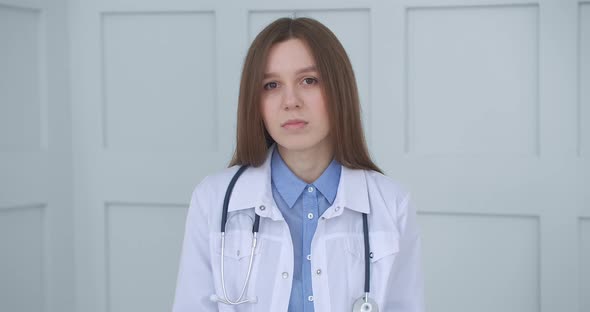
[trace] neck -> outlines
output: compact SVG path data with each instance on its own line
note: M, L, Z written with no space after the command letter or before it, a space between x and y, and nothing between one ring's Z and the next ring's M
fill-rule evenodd
M277 144L278 152L280 153L281 157L292 172L298 177L307 183L312 183L319 178L332 161L333 157L333 152L331 145L323 144L316 148L305 150L289 150Z

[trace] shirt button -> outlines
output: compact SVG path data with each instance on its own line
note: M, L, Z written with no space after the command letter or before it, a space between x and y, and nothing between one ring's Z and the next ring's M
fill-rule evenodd
M287 279L289 276L288 272L283 272L282 274L282 278L285 279Z
M307 255L307 260L311 260L311 255L309 255L311 254Z
M321 269L317 269L316 272L317 275L321 275L321 271L322 273Z
M310 192L310 193L314 191L314 188L310 186L309 188L308 186L308 192Z
M313 213L308 213L307 217L309 218L307 219L313 219L314 216Z
M310 302L314 300L314 297L312 296L308 296L308 301L310 301Z

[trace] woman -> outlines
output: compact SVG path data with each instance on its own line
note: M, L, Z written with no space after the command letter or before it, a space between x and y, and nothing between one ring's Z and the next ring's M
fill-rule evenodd
M255 38L246 57L241 80L238 109L237 146L229 168L205 178L195 189L188 212L174 306L174 312L205 311L378 311L423 311L423 289L420 244L415 212L409 204L409 194L382 173L370 158L362 131L358 93L351 64L341 44L331 31L319 22L306 18L282 18L270 24ZM222 211L227 188L234 175L235 179L224 222Z

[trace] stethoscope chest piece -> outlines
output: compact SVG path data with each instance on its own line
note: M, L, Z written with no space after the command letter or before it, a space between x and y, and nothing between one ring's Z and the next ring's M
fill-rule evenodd
M352 311L355 312L378 312L379 310L377 303L371 298L370 298L366 301L365 302L365 297L361 297L355 301Z

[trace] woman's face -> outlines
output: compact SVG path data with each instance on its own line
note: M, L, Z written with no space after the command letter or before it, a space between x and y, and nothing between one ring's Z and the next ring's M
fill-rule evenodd
M291 39L273 45L270 50L265 69L265 75L261 87L261 112L267 130L273 139L282 147L291 151L304 151L312 149L330 147L329 135L330 123L321 85L323 83L316 68L315 60L304 42L298 39Z

